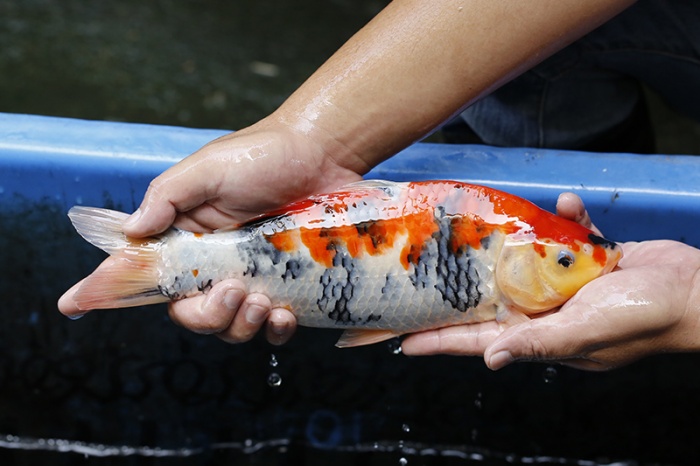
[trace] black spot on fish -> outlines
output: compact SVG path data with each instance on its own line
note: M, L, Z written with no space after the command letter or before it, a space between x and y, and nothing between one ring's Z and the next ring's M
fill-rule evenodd
M158 292L173 301L180 299L181 296L179 292L169 289L169 288L158 285Z
M287 279L296 279L301 275L302 271L302 267L299 261L293 259L286 262L285 267L285 272L282 276L282 279L286 282Z
M381 290L381 293L384 294L391 291L392 286L393 288L392 279L392 275L388 274L385 277L385 283Z
M213 281L214 280L210 279L205 282L204 281L200 283L199 283L197 287L200 292L205 293L207 293L212 287L213 285Z
M243 272L243 276L251 277L255 277L257 274L258 268L258 264L256 258L255 260L255 256L252 256L248 258L246 270Z
M410 277L412 283L414 287L424 289L428 287L433 282L434 278L430 274L434 274L436 266L434 258L432 258L430 253L427 249L415 260L414 272ZM414 258L409 257L409 261Z
M478 287L480 280L477 269L472 266L470 258L471 247L464 245L453 251L452 246L452 217L445 214L444 209L438 207L435 211L435 220L438 226L438 231L433 235L434 247L424 248L414 268L414 272L411 280L414 286L424 288L433 283L435 287L440 293L443 299L451 304L453 308L461 312L477 307L481 299L482 294Z
M349 307L353 300L355 292L355 288L361 277L353 259L345 251L339 251L334 257L332 267L326 270L319 280L321 288L317 302L318 309L338 324L347 325L355 324L356 320L353 316Z
M588 238L593 244L602 246L605 248L613 249L617 247L617 243L614 242L600 236L599 236L592 233L588 235Z
M355 225L359 237L369 236L373 246L375 249L381 244L386 243L386 239L381 230L382 229L376 228L377 222L369 220L371 221L360 222Z

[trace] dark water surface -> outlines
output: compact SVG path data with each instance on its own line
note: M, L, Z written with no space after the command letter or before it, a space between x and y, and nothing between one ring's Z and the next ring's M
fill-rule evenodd
M0 5L0 90L0 111L107 120L237 129L256 121L273 110L334 51L384 6L385 2L377 0L297 0L293 1L225 0L82 1L24 0L1 0Z

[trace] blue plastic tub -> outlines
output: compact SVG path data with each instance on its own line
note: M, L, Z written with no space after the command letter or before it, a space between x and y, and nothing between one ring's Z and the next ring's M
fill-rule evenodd
M103 255L77 237L64 214L73 204L105 206L132 212L138 205L151 178L225 131L0 114L0 307L4 322L0 335L0 463L30 464L41 459L56 464L73 464L76 452L97 456L115 456L126 462L156 456L160 464L236 461L278 462L282 464L355 464L367 455L382 458L376 464L394 464L404 457L412 464L453 464L452 459L485 464L580 461L633 460L644 462L682 463L697 452L700 380L698 355L656 357L610 373L595 374L525 363L492 374L478 358L405 358L384 345L347 350L333 348L337 332L302 328L290 344L276 349L260 339L234 347L171 325L164 307L98 312L73 323L58 313L54 302L65 288L94 268ZM544 150L416 144L373 170L368 177L398 180L455 179L489 185L521 195L551 210L559 193L574 190L583 198L596 224L611 238L619 241L669 238L700 246L700 157L581 153ZM275 374L282 378L279 388L267 383ZM273 353L279 365L269 365Z

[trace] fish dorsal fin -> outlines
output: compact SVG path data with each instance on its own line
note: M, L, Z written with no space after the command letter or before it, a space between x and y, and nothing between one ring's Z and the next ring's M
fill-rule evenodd
M81 206L75 206L69 210L68 215L76 230L85 240L106 252L112 254L127 247L128 241L122 230L122 224L129 216L128 214L112 210L100 208Z
M216 230L216 232L221 232L234 230L243 227L249 227L281 216L290 215L326 201L335 196L339 197L356 192L376 192L378 189L390 196L394 195L393 191L400 183L390 181L374 179L362 180L344 185L330 192L313 195L306 198L289 203L278 208L253 217L243 223Z
M342 186L335 191L367 190L370 190L392 188L396 187L400 183L392 181L377 179L367 179L350 183Z
M390 330L378 329L349 329L344 331L340 338L336 343L336 347L345 348L368 345L388 340L399 336L400 335Z

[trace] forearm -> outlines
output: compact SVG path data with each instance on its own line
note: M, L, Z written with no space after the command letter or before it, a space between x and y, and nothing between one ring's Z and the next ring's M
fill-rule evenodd
M519 2L500 0L395 0L337 52L269 118L308 136L338 163L361 173L423 136L468 105L604 22L631 4L634 0L539 0L535 2Z

